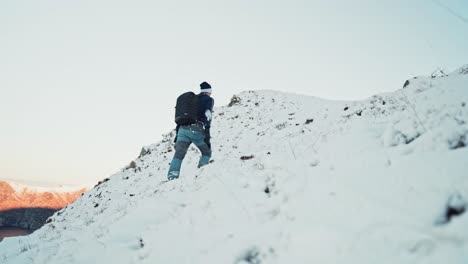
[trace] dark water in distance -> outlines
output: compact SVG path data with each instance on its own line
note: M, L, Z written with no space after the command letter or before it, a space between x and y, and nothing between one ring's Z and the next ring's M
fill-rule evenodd
M17 228L15 227L0 227L0 241L1 241L6 237L11 237L28 235L32 233L33 231L33 230Z

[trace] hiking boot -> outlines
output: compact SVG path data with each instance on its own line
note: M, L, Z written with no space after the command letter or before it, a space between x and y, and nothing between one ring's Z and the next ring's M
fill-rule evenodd
M168 173L168 180L173 180L178 179L179 175L179 172L173 171L172 171Z

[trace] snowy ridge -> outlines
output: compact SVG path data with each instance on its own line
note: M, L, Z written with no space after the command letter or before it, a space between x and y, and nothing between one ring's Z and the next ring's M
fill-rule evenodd
M76 201L54 215L48 224L28 237L10 238L0 244L0 260L4 263L234 263L463 263L468 260L468 214L447 218L447 208L455 196L458 207L465 207L468 196L468 177L468 75L466 66L445 77L419 77L409 80L405 88L392 93L378 95L359 102L329 101L312 97L268 91L250 91L242 93L232 100L231 106L216 108L212 127L213 163L201 169L196 169L199 153L191 147L184 162L180 180L163 183L173 152L173 132L167 134L161 142L144 148L139 158L121 171L102 181Z
M36 193L45 192L56 192L60 193L69 192L74 192L81 189L91 189L92 186L83 186L65 185L51 184L43 183L27 182L23 182L8 180L3 180L6 182L18 193L25 192L38 192Z
M60 209L76 200L84 192L90 188L63 186L54 187L50 186L46 187L20 184L15 182L0 180L0 211L11 210L23 208L39 208ZM5 215L6 219L0 219L0 226L8 225L6 224L11 222L12 218ZM37 228L43 225L42 224L36 227Z

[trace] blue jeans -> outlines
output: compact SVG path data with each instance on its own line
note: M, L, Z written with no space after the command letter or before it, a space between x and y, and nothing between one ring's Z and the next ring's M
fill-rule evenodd
M183 126L179 128L177 135L177 140L175 146L175 152L174 157L170 165L168 176L169 180L175 179L179 177L182 162L191 143L194 143L199 150L201 151L202 155L199 161L198 167L208 164L211 157L211 150L204 140L205 138L205 134L202 128L195 126Z

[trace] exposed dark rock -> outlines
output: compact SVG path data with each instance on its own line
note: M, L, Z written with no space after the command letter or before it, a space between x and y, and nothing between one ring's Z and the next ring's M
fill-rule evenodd
M466 66L460 70L460 74L468 74L468 66Z
M466 211L468 204L466 200L464 198L460 193L453 193L448 199L442 217L436 221L436 224L440 225L444 224L448 224L452 219L454 217L461 215Z
M261 264L261 255L259 249L255 247L253 247L245 251L245 253L241 256L240 256L236 262L237 263L259 264Z
M241 156L240 159L243 160L249 160L254 158L254 155L249 155L251 156Z
M138 158L140 158L147 155L151 154L151 152L148 148L148 150L143 147L140 152L140 154Z
M312 118L311 119L307 119L305 123L306 125L311 123L315 120Z
M409 80L406 80L403 86L403 88L407 87L410 83Z
M454 149L462 148L467 146L468 142L468 140L467 135L463 134L461 135L460 135L456 138L454 140L450 140L449 143L449 148L453 150Z
M416 135L411 136L403 135L403 136L405 140L405 144L409 144L419 137L421 135L418 133L414 134Z
M275 127L276 129L281 130L285 128L286 128L287 124L286 122L282 122L284 123L277 124Z
M136 163L134 161L130 161L132 162L127 166L127 169L135 169L136 167Z
M445 73L442 69L439 68L437 69L431 74L431 78L433 79L439 77L446 77L449 75Z
M105 178L104 180L97 182L99 183L94 186L95 187L96 187L100 185L105 182L109 181L110 179L109 178Z
M230 104L229 102L228 107L231 107L240 103L241 101L241 99L235 95L231 98Z

